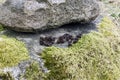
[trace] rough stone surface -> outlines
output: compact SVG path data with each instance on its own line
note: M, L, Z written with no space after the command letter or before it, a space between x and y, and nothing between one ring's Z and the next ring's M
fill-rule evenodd
M26 32L32 32L46 29L51 28L59 27L60 26L68 23L75 22L90 22L90 21L95 19L99 14L99 7L96 0L2 0L4 1L0 1L0 23L6 26L7 27L17 31Z

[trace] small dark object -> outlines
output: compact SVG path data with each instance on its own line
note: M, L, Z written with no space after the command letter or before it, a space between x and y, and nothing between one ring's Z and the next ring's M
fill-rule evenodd
M68 44L68 47L72 46L72 44Z
M52 46L53 45L55 41L55 37L47 36L49 37L40 37L40 45L48 46Z
M76 38L81 38L82 34L81 33L77 35Z
M80 37L81 39L82 34L78 34L74 39L73 41L73 45L75 42L76 44L79 39Z
M78 34L74 39L73 37L71 41L68 41L68 46L72 46L72 44L74 44L78 42L79 38L81 38L82 34Z
M68 41L68 46L72 46L74 38L73 38Z
M71 41L72 39L73 41L73 36L69 34L65 33L67 34L63 34L65 35L59 37L57 41L57 44L59 44Z
M52 46L54 44L62 44L66 42L68 43L68 46L72 46L72 44L76 43L79 39L80 37L81 39L82 34L79 34L75 37L74 37L71 35L66 33L66 34L63 35L57 38L55 37L50 36L46 37L40 37L40 45L48 46ZM58 42L55 42L56 41Z
M76 43L78 43L76 42L80 39L76 37L75 39L74 37L73 44Z
M110 1L108 2L110 3L114 3L114 1L112 0Z
M57 41L57 44L61 44L65 42L66 41L64 37L65 36L60 36Z
M67 42L68 41L73 39L73 36L69 34L65 34L63 35Z

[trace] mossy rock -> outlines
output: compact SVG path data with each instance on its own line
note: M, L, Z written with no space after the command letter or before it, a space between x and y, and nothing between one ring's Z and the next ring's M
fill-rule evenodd
M10 38L5 36L1 36L0 39L0 70L2 68L15 66L19 64L17 63L21 63L19 62L29 59L28 49L27 51L25 44L23 42L19 41L14 38Z
M38 62L35 61L31 62L31 63L26 69L25 74L21 77L23 77L27 80L44 80L45 78L45 74L40 67Z
M46 48L41 55L42 59L45 61L45 65L50 71L48 76L47 74L47 79L45 80L119 80L120 78L120 33L119 33L120 31L109 18L105 17L102 21L98 26L98 32L92 31L91 33L83 35L81 39L75 44L70 47L66 48L50 47Z

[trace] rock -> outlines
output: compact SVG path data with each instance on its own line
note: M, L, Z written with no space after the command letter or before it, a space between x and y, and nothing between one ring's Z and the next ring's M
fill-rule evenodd
M60 26L66 24L73 22L89 22L95 19L99 14L99 7L96 1L97 0L2 0L4 1L0 1L0 23L13 30L24 32L32 32L40 30L42 30L50 28L55 28Z

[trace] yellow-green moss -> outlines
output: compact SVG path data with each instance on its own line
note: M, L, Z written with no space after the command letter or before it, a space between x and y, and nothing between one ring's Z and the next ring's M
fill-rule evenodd
M119 31L120 31L112 22L109 18L105 17L102 21L98 26L98 32L94 32L94 31L88 34L83 35L81 39L75 44L68 48L62 49L64 48L50 47L45 49L41 55L45 62L45 66L50 70L49 75L48 75L46 80L119 80L120 78L120 36Z
M29 65L26 69L25 75L23 77L27 80L44 80L45 76L43 71L42 70L39 65L39 63L38 63L34 61L34 62L31 63L30 66Z
M9 38L4 36L5 37L0 37L0 68L9 67L14 66L21 62L21 61L29 59L28 50L26 48L24 43L13 38Z
M5 80L14 80L10 72L5 72L7 73L1 72L0 73L0 79Z

